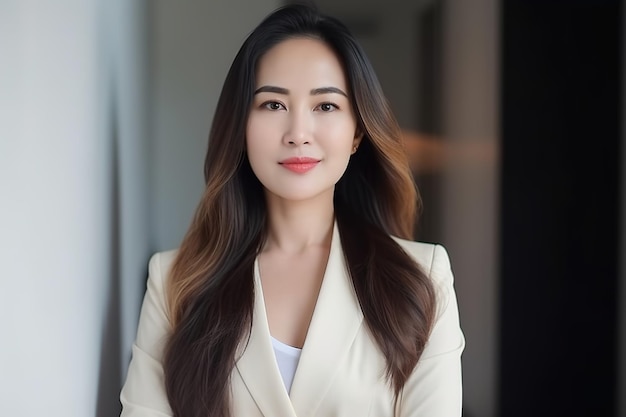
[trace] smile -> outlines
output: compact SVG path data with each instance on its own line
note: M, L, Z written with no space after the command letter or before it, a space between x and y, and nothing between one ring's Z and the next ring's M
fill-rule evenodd
M292 157L279 162L280 165L289 170L296 173L305 173L316 167L320 160L318 159L306 157Z

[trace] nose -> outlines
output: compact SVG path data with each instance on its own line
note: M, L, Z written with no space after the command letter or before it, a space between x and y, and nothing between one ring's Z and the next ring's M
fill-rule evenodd
M287 128L283 137L283 144L290 146L298 146L311 143L313 135L312 132L312 119L306 110L300 111L291 111L289 115Z

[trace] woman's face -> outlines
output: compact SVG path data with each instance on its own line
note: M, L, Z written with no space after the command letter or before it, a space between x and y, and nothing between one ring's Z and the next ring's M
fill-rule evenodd
M333 193L334 187L345 171L350 157L361 138L357 133L355 115L348 96L350 94L341 64L334 52L322 41L306 38L284 40L272 48L260 59L257 70L255 93L247 124L246 143L249 161L255 174L265 188L269 198L276 197L287 200L305 200Z

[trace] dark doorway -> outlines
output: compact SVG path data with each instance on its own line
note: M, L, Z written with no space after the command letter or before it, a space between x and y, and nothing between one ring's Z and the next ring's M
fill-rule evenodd
M617 345L619 193L621 59L620 50L622 7L619 1L540 1L502 0L501 57L502 68L501 101L502 171L501 184L501 315L500 416L616 416L618 354Z

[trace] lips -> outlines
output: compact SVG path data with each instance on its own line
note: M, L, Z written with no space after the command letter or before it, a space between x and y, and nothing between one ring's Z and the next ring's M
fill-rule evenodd
M289 170L296 173L305 173L316 167L320 160L315 158L305 157L291 157L293 158L288 158L279 162L280 165Z

